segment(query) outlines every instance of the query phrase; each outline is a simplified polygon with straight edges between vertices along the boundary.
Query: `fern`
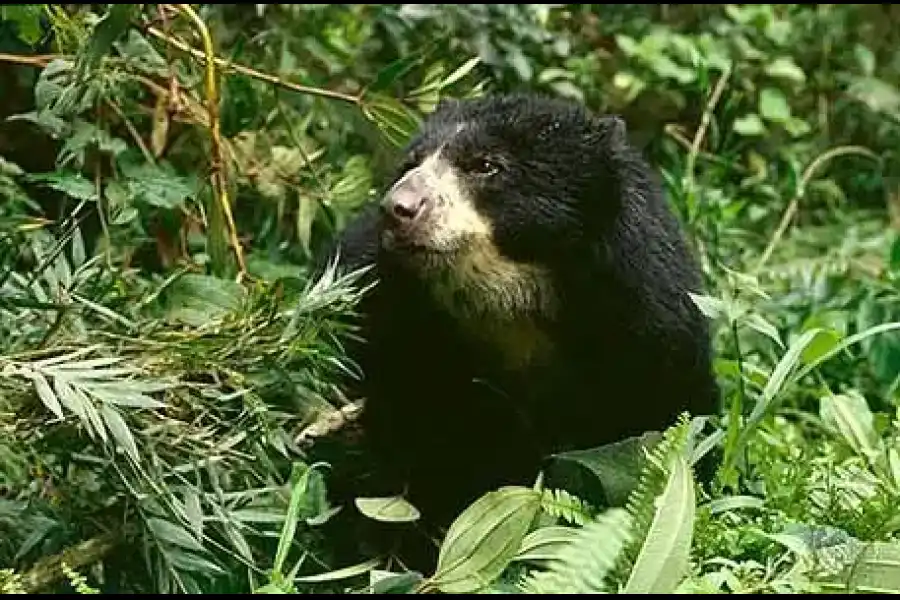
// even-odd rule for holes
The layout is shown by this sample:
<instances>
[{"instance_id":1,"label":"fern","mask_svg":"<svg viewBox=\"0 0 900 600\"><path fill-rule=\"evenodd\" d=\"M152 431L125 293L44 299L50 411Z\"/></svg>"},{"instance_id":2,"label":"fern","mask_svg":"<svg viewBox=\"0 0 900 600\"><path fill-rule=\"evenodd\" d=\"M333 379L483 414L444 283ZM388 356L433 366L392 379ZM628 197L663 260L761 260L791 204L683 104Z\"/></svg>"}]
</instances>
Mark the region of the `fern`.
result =
<instances>
[{"instance_id":1,"label":"fern","mask_svg":"<svg viewBox=\"0 0 900 600\"><path fill-rule=\"evenodd\" d=\"M675 425L666 431L663 438L649 454L637 488L631 494L625 508L632 522L631 542L626 545L610 575L610 583L615 587L624 587L629 578L650 531L657 509L657 500L667 485L675 459L685 452L691 424L690 416L683 414Z\"/></svg>"},{"instance_id":2,"label":"fern","mask_svg":"<svg viewBox=\"0 0 900 600\"><path fill-rule=\"evenodd\" d=\"M629 517L625 509L613 508L603 513L595 520L579 530L574 540L561 549L549 569L530 573L518 586L524 593L537 594L581 594L604 593L608 590L604 582L609 571L614 567L623 547L629 539Z\"/></svg>"},{"instance_id":3,"label":"fern","mask_svg":"<svg viewBox=\"0 0 900 600\"><path fill-rule=\"evenodd\" d=\"M518 586L526 593L610 593L625 587L626 583L643 587L654 587L659 581L668 582L659 572L653 573L645 581L629 582L632 571L648 541L661 542L663 550L676 549L659 558L676 565L684 555L684 544L664 545L670 540L685 541L677 536L667 536L654 521L658 511L658 499L672 484L687 481L679 478L676 467L686 469L685 455L691 424L688 415L683 415L675 426L671 427L650 453L638 486L629 498L625 509L611 508L592 520L587 504L563 490L545 490L541 504L546 512L572 522L581 521L587 523L553 557L545 570L531 572ZM663 575L669 576L677 570L669 568ZM675 506L679 506L677 493ZM642 562L655 560L655 556ZM637 580L646 574L642 571ZM686 496L692 502L692 496Z\"/></svg>"},{"instance_id":4,"label":"fern","mask_svg":"<svg viewBox=\"0 0 900 600\"><path fill-rule=\"evenodd\" d=\"M561 519L569 523L583 526L594 518L596 511L587 503L563 489L544 489L541 500L541 507L545 513L555 518Z\"/></svg>"}]
</instances>

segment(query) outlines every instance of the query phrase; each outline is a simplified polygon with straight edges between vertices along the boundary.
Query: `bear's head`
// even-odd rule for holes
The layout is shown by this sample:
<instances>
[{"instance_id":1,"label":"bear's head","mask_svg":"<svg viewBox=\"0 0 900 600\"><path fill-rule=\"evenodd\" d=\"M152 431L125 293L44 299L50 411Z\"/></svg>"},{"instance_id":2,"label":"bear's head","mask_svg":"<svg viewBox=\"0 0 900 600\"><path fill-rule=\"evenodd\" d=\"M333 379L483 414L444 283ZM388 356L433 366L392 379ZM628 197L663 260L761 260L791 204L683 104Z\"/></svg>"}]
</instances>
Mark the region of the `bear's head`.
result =
<instances>
[{"instance_id":1,"label":"bear's head","mask_svg":"<svg viewBox=\"0 0 900 600\"><path fill-rule=\"evenodd\" d=\"M609 220L621 203L621 171L627 146L624 123L617 117L596 117L576 102L542 97L513 95L461 101L443 101L424 123L421 130L407 148L398 173L381 202L381 257L426 282L447 307L459 315L514 319L524 314L550 316L557 306L552 277L557 261L571 260L574 250L587 238L596 238L598 227Z\"/></svg>"}]
</instances>

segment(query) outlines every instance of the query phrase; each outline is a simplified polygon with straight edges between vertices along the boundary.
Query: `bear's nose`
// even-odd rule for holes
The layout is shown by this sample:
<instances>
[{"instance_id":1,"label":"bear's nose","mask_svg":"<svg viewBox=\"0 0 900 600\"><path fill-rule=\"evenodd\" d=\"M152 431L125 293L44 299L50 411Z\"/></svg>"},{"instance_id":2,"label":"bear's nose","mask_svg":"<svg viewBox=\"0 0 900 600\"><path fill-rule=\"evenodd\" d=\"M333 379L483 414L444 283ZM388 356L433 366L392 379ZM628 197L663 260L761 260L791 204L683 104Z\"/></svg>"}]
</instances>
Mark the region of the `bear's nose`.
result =
<instances>
[{"instance_id":1,"label":"bear's nose","mask_svg":"<svg viewBox=\"0 0 900 600\"><path fill-rule=\"evenodd\" d=\"M423 193L419 186L412 185L408 182L401 182L390 191L382 203L382 211L397 224L408 224L413 222L424 213L429 201L428 195Z\"/></svg>"}]
</instances>

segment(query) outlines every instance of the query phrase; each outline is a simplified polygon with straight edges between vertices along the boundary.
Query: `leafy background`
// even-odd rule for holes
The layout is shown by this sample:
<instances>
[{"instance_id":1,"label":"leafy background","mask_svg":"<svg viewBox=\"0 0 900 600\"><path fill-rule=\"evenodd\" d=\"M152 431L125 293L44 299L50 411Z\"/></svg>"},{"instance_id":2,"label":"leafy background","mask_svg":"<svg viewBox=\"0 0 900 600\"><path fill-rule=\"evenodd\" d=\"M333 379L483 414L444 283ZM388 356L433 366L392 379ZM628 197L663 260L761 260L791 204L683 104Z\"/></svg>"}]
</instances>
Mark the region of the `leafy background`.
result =
<instances>
[{"instance_id":1,"label":"leafy background","mask_svg":"<svg viewBox=\"0 0 900 600\"><path fill-rule=\"evenodd\" d=\"M898 134L900 130L899 8L882 5L261 5L7 5L0 8L0 490L0 580L4 591L157 592L500 591L511 593L628 591L749 592L897 591L900 587L900 427L896 406L900 398ZM579 99L597 111L624 114L634 140L660 169L670 198L701 256L710 291L695 300L716 324L717 371L723 390L723 411L706 437L685 417L646 455L633 443L559 458L540 487L494 490L463 513L441 541L440 560L431 573L415 573L383 555L342 563L339 536L326 532L335 511L323 498L330 470L309 451L310 426L351 420L353 403L341 393L341 376L354 368L341 353L359 291L354 273L310 278L310 265L324 243L378 192L399 148L439 99L526 88ZM363 499L355 507L372 520L413 521L416 510L396 499ZM712 490L695 487L690 467L710 448L719 448L722 462Z\"/></svg>"}]
</instances>

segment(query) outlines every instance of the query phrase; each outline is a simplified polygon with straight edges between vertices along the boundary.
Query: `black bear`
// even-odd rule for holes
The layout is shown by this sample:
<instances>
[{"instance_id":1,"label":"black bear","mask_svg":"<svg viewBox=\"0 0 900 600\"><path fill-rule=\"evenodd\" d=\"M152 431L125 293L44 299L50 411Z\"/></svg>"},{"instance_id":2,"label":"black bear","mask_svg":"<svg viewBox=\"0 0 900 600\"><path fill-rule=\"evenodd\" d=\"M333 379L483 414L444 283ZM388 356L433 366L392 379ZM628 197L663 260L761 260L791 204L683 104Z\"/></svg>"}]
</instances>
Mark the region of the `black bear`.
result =
<instances>
[{"instance_id":1,"label":"black bear","mask_svg":"<svg viewBox=\"0 0 900 600\"><path fill-rule=\"evenodd\" d=\"M711 368L711 347L707 322L688 295L701 290L700 272L654 174L627 141L625 124L619 117L593 115L577 102L520 94L441 103L406 149L405 157L382 201L368 208L347 227L335 250L345 270L372 264L377 283L358 308L362 317L361 343L349 350L364 375L358 393L367 400L359 421L369 447L385 470L379 477L385 495L404 491L426 519L446 524L483 493L507 484L532 485L547 454L571 449L590 448L674 424L679 413L714 414L719 393Z\"/></svg>"}]
</instances>

